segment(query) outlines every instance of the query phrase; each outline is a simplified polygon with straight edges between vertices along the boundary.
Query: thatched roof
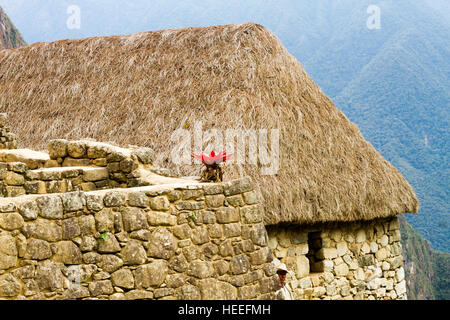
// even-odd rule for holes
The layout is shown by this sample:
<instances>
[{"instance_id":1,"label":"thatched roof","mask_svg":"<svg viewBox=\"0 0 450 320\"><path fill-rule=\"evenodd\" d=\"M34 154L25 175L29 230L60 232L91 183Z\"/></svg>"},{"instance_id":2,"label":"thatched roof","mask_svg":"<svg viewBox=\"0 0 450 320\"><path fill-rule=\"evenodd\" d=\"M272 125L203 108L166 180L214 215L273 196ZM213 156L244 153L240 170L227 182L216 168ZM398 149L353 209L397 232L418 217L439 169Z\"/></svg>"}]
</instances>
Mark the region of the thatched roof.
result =
<instances>
[{"instance_id":1,"label":"thatched roof","mask_svg":"<svg viewBox=\"0 0 450 320\"><path fill-rule=\"evenodd\" d=\"M240 25L230 25L139 33L128 36L102 37L41 43L18 49L0 51L0 111L9 113L11 129L16 132L24 146L45 148L45 141L52 138L64 138L75 139L89 137L101 141L110 141L121 145L132 144L152 147L159 156L157 163L183 175L199 175L201 166L197 165L175 166L169 155L176 142L169 140L174 130L187 127L197 121L202 121L203 129L279 129L280 169L276 175L262 175L259 167L252 164L227 166L225 179L248 175L253 179L263 200L266 224L369 220L418 210L418 201L411 187L399 172L382 157L310 78L301 65L282 45L275 35L261 25L247 23Z\"/></svg>"}]
</instances>

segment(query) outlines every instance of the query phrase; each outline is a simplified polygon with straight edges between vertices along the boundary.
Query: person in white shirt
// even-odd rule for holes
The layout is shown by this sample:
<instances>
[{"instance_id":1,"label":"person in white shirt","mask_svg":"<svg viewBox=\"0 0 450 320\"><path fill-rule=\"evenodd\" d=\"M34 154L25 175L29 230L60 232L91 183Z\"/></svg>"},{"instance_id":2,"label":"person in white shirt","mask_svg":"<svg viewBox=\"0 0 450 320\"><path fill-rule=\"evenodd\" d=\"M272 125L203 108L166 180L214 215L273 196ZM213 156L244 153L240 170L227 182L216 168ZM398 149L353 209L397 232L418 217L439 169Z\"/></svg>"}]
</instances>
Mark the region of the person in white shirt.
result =
<instances>
[{"instance_id":1,"label":"person in white shirt","mask_svg":"<svg viewBox=\"0 0 450 320\"><path fill-rule=\"evenodd\" d=\"M293 297L292 291L288 283L286 283L286 276L288 272L286 265L282 263L279 263L276 268L277 268L277 273L279 277L280 281L281 287L275 294L275 299L278 300L294 300Z\"/></svg>"}]
</instances>

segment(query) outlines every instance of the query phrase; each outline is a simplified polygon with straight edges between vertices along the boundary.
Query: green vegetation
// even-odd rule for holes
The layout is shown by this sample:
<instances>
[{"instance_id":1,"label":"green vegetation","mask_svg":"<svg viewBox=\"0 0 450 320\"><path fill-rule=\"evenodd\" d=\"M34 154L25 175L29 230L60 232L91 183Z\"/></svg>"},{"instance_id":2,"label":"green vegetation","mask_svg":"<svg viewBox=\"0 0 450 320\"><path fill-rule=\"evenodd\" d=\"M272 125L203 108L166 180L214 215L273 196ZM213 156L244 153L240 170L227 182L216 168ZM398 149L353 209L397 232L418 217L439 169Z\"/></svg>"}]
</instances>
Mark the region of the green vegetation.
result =
<instances>
[{"instance_id":1,"label":"green vegetation","mask_svg":"<svg viewBox=\"0 0 450 320\"><path fill-rule=\"evenodd\" d=\"M407 281L408 299L415 300L433 300L437 299L442 300L450 300L450 254L445 252L440 252L432 249L429 242L422 237L414 228L409 225L404 216L400 216L400 224L402 236L402 241L404 261L404 267Z\"/></svg>"}]
</instances>

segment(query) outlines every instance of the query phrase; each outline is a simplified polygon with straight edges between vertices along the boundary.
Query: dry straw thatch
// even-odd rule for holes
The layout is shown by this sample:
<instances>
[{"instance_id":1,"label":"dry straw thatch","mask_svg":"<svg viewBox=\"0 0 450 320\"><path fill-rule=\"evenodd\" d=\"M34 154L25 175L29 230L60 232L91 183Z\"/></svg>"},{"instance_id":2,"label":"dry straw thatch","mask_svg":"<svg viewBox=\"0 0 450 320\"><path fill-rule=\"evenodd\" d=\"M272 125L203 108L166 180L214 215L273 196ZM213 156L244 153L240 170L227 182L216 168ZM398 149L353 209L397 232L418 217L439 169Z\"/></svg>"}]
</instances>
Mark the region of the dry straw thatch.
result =
<instances>
[{"instance_id":1,"label":"dry straw thatch","mask_svg":"<svg viewBox=\"0 0 450 320\"><path fill-rule=\"evenodd\" d=\"M227 166L226 180L247 175L254 180L265 208L265 223L269 225L281 223L307 223L367 220L418 211L418 201L411 187L399 172L382 157L362 136L358 130L308 76L301 65L282 45L275 35L262 26L254 23L241 24L138 33L129 36L101 37L36 44L23 48L0 51L0 111L9 113L11 129L17 133L24 146L45 149L45 141L52 138L78 139L88 137L121 145L132 144L152 147L159 156L159 165L168 167L182 175L200 175L200 165L175 166L170 160L170 152L176 142L170 140L173 131L200 120L204 129L280 129L280 169L276 175L263 176L258 165Z\"/></svg>"}]
</instances>

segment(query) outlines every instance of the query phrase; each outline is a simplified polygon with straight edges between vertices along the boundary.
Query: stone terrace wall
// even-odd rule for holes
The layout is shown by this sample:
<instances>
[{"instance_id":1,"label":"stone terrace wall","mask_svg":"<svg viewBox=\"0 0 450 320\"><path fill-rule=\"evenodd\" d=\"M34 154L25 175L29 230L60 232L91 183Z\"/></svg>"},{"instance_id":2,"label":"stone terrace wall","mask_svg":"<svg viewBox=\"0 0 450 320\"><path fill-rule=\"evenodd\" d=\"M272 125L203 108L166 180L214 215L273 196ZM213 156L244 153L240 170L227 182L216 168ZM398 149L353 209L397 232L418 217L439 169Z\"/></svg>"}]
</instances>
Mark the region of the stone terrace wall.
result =
<instances>
[{"instance_id":1,"label":"stone terrace wall","mask_svg":"<svg viewBox=\"0 0 450 320\"><path fill-rule=\"evenodd\" d=\"M109 175L110 185L115 188L119 187L123 188L141 186L145 184L139 178L138 168L143 165L150 169L155 159L155 155L152 149L144 147L138 147L134 150L126 149L103 143L87 140L70 141L63 139L58 139L49 141L48 148L50 159L54 162L54 166L70 167L87 166L93 166L104 167L108 169Z\"/></svg>"},{"instance_id":2,"label":"stone terrace wall","mask_svg":"<svg viewBox=\"0 0 450 320\"><path fill-rule=\"evenodd\" d=\"M398 219L394 217L389 219L366 222L340 224L335 226L325 226L307 227L301 226L286 228L278 226L268 228L269 244L274 256L286 264L290 271L288 278L296 299L356 299L360 300L387 299L406 299L406 284L404 274L402 252Z\"/></svg>"},{"instance_id":3,"label":"stone terrace wall","mask_svg":"<svg viewBox=\"0 0 450 320\"><path fill-rule=\"evenodd\" d=\"M88 191L105 189L109 189L118 186L109 179L109 173L107 168L86 167L54 168L46 168L30 170L26 164L19 162L9 162L7 163L0 163L0 196L7 197L14 197L29 194L64 193L77 190Z\"/></svg>"},{"instance_id":4,"label":"stone terrace wall","mask_svg":"<svg viewBox=\"0 0 450 320\"><path fill-rule=\"evenodd\" d=\"M77 190L88 191L105 189L124 188L149 185L148 181L141 178L142 173L146 174L151 171L163 175L168 175L164 170L153 166L154 153L150 148L138 147L133 150L121 148L106 144L88 140L74 141L60 139L49 142L49 152L50 156L47 160L37 163L36 159L26 158L28 150L22 150L21 154L11 153L3 153L0 162L0 196L13 197L29 194L64 193ZM23 162L15 161L17 157L22 158Z\"/></svg>"},{"instance_id":5,"label":"stone terrace wall","mask_svg":"<svg viewBox=\"0 0 450 320\"><path fill-rule=\"evenodd\" d=\"M152 186L136 188L46 195L27 196L0 199L0 298L13 299L252 299L257 298L270 299L280 285L273 266L266 230L262 222L262 214L250 179L241 179L220 184L198 184L167 186Z\"/></svg>"},{"instance_id":6,"label":"stone terrace wall","mask_svg":"<svg viewBox=\"0 0 450 320\"><path fill-rule=\"evenodd\" d=\"M0 113L0 149L15 149L17 146L17 138L15 134L11 133L9 128L7 126L7 114L5 113Z\"/></svg>"}]
</instances>

